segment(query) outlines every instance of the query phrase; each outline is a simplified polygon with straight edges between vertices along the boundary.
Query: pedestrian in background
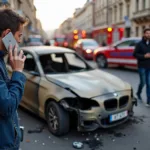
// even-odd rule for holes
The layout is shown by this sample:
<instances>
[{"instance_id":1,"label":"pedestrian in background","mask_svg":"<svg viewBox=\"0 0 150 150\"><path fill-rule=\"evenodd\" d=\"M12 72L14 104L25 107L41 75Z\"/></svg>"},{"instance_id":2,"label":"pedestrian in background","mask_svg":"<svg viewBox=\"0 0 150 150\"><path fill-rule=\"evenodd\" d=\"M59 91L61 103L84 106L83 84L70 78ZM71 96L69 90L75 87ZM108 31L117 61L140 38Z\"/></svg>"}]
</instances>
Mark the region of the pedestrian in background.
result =
<instances>
[{"instance_id":1,"label":"pedestrian in background","mask_svg":"<svg viewBox=\"0 0 150 150\"><path fill-rule=\"evenodd\" d=\"M146 84L146 88L147 100L146 106L150 106L150 28L148 28L144 30L143 34L144 34L142 39L136 46L135 50L133 54L137 59L138 63L138 70L140 79L140 83L138 87L137 93L136 93L139 100L142 101L142 97L141 96L142 90L145 84Z\"/></svg>"},{"instance_id":2,"label":"pedestrian in background","mask_svg":"<svg viewBox=\"0 0 150 150\"><path fill-rule=\"evenodd\" d=\"M17 109L22 97L24 91L24 87L26 79L22 71L24 67L24 63L26 58L23 54L23 53L22 49L18 55L18 50L16 45L14 49L10 44L9 51L8 49L7 51L2 41L3 36L4 38L11 31L14 36L14 37L18 43L20 43L23 32L23 26L25 25L26 21L27 20L22 17L21 17L16 13L10 9L0 9L0 150L19 150L19 147L21 138L21 134L19 126L18 121ZM9 57L10 65L13 71L11 78L12 79L9 79L4 60L4 56L8 53L9 53Z\"/></svg>"},{"instance_id":3,"label":"pedestrian in background","mask_svg":"<svg viewBox=\"0 0 150 150\"><path fill-rule=\"evenodd\" d=\"M46 40L45 44L46 46L50 46L51 45L49 41L50 40Z\"/></svg>"}]
</instances>

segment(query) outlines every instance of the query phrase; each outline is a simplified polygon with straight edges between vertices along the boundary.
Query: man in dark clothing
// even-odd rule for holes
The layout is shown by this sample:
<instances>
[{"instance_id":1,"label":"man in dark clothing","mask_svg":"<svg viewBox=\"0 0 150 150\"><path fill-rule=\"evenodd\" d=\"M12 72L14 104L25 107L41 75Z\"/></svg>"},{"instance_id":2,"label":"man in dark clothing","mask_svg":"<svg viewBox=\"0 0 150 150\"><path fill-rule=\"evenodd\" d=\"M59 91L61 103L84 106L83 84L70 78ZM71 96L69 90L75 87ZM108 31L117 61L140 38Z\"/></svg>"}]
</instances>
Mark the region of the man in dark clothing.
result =
<instances>
[{"instance_id":1,"label":"man in dark clothing","mask_svg":"<svg viewBox=\"0 0 150 150\"><path fill-rule=\"evenodd\" d=\"M46 46L50 46L50 44L49 40L46 40L45 44Z\"/></svg>"},{"instance_id":2,"label":"man in dark clothing","mask_svg":"<svg viewBox=\"0 0 150 150\"><path fill-rule=\"evenodd\" d=\"M144 35L142 40L137 44L134 52L133 55L137 58L138 62L138 70L140 78L140 82L137 93L137 96L139 100L142 100L141 96L142 90L145 84L146 84L147 103L146 106L150 106L150 28L144 30Z\"/></svg>"},{"instance_id":3,"label":"man in dark clothing","mask_svg":"<svg viewBox=\"0 0 150 150\"><path fill-rule=\"evenodd\" d=\"M23 27L26 21L27 20L21 17L10 9L1 9L0 12L0 150L18 150L20 145L21 133L19 127L18 120L17 109L22 97L24 90L25 81L26 79L22 72L22 71L24 67L24 63L26 58L23 54L23 53L22 49L18 55L18 50L16 45L14 49L10 44L9 50L6 50L6 49L2 41L3 36L4 38L11 31L14 36L14 37L19 44L21 41L21 37L23 33ZM13 71L12 74L11 79L9 79L4 60L4 57L8 52L9 56L10 65Z\"/></svg>"}]
</instances>

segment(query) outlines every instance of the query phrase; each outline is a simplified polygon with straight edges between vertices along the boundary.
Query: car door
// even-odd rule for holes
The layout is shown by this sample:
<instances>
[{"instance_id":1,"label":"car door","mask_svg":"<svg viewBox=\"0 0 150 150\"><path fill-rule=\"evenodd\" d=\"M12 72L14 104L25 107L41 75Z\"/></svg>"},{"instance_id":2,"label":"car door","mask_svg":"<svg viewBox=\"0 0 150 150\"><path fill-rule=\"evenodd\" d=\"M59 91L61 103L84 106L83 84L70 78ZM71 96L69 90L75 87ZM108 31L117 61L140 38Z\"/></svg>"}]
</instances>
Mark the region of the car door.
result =
<instances>
[{"instance_id":1,"label":"car door","mask_svg":"<svg viewBox=\"0 0 150 150\"><path fill-rule=\"evenodd\" d=\"M128 40L119 44L118 46L117 44L117 48L119 55L118 53L119 57L118 62L123 66L135 66L137 65L137 61L136 60L133 56L133 53L135 46L139 40L133 39L132 40Z\"/></svg>"},{"instance_id":2,"label":"car door","mask_svg":"<svg viewBox=\"0 0 150 150\"><path fill-rule=\"evenodd\" d=\"M37 64L37 60L36 55L32 54L28 52L24 52L25 56L26 54L26 59L24 67L24 73L27 79L26 82L24 94L22 104L24 106L31 111L35 112L33 113L38 113L39 105L38 90L39 92L40 78L41 78L40 75L39 70Z\"/></svg>"},{"instance_id":3,"label":"car door","mask_svg":"<svg viewBox=\"0 0 150 150\"><path fill-rule=\"evenodd\" d=\"M110 52L111 63L119 65L123 65L126 60L125 60L128 55L131 55L127 53L128 48L129 50L129 45L133 42L130 40L125 40L127 41L122 41L116 44Z\"/></svg>"}]
</instances>

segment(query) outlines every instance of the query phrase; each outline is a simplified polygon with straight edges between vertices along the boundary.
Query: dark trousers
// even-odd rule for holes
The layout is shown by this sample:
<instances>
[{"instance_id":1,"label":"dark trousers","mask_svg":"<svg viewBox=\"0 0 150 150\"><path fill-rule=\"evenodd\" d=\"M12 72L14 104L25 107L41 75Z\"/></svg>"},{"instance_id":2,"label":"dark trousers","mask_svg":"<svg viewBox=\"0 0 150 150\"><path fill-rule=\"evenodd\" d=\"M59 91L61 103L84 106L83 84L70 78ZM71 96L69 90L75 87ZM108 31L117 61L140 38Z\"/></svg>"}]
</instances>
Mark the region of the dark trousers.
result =
<instances>
[{"instance_id":1,"label":"dark trousers","mask_svg":"<svg viewBox=\"0 0 150 150\"><path fill-rule=\"evenodd\" d=\"M138 70L140 79L140 83L138 89L137 94L140 95L145 84L146 84L146 89L147 99L147 103L149 103L150 105L150 69L143 68L139 68Z\"/></svg>"}]
</instances>

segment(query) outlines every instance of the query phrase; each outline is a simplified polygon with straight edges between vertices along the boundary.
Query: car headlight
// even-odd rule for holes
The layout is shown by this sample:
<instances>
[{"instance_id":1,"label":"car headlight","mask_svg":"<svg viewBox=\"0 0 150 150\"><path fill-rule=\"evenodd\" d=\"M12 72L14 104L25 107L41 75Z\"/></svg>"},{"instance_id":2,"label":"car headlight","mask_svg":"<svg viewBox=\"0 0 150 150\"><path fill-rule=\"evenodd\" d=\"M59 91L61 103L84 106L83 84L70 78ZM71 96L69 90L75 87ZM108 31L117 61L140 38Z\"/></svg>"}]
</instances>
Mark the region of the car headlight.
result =
<instances>
[{"instance_id":1,"label":"car headlight","mask_svg":"<svg viewBox=\"0 0 150 150\"><path fill-rule=\"evenodd\" d=\"M87 53L92 53L92 50L91 49L87 49L86 52Z\"/></svg>"}]
</instances>

